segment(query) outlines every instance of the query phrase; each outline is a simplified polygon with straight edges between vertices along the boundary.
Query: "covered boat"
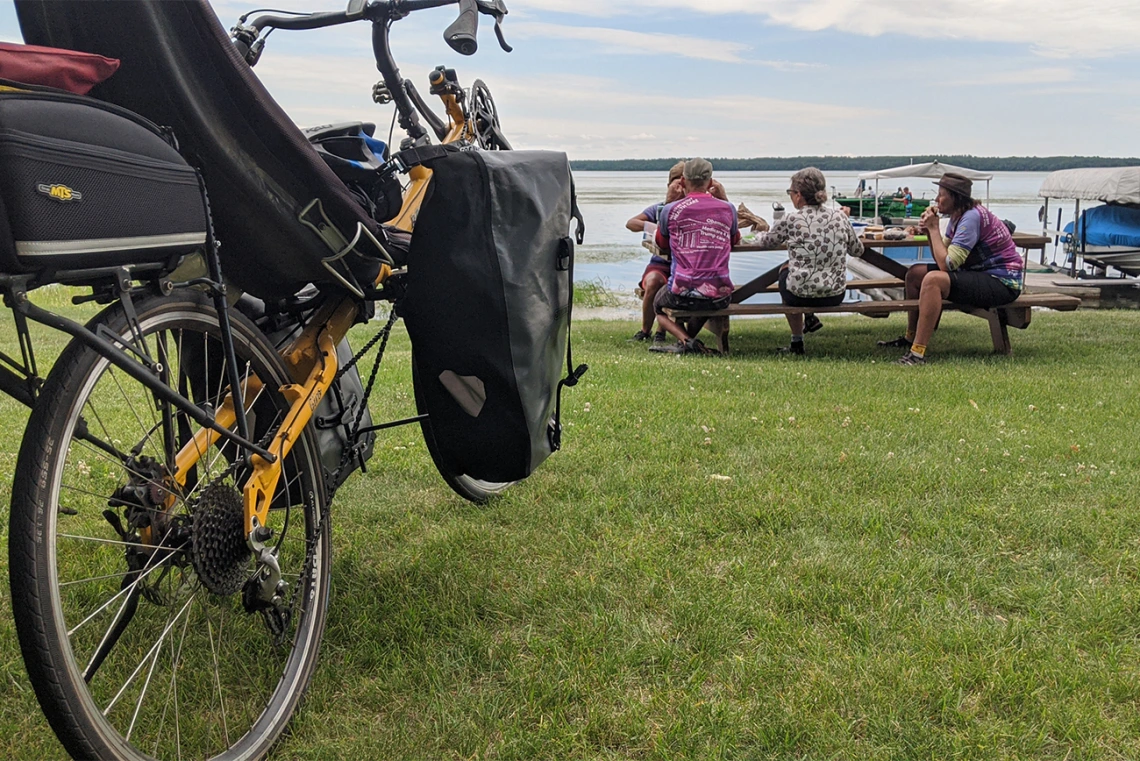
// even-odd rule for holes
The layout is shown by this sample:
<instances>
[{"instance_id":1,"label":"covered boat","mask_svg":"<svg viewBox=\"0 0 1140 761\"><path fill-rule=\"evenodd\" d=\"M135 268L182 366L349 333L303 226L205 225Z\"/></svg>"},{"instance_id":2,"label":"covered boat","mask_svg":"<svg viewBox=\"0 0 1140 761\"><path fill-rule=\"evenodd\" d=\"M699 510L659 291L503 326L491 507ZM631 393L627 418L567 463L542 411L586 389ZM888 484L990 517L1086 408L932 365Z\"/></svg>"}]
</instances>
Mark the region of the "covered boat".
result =
<instances>
[{"instance_id":1,"label":"covered boat","mask_svg":"<svg viewBox=\"0 0 1140 761\"><path fill-rule=\"evenodd\" d=\"M1140 167L1116 167L1061 170L1047 175L1038 194L1046 200L1040 216L1047 226L1049 217L1048 205L1051 199L1074 200L1074 220L1060 230L1043 229L1043 234L1061 234L1073 256L1073 268L1079 255L1084 262L1103 269L1110 266L1127 275L1140 275ZM1103 204L1081 210L1082 202L1086 204L1099 202Z\"/></svg>"}]
</instances>

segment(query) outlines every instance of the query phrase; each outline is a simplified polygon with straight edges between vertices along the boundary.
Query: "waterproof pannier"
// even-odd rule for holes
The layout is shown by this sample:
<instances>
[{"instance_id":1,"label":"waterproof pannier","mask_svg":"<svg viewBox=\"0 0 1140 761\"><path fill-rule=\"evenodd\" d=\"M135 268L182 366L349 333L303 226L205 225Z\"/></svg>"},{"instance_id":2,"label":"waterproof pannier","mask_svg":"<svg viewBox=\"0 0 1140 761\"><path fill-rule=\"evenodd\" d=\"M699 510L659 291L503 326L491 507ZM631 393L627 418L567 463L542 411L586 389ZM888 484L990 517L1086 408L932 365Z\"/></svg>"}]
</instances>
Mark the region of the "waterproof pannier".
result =
<instances>
[{"instance_id":1,"label":"waterproof pannier","mask_svg":"<svg viewBox=\"0 0 1140 761\"><path fill-rule=\"evenodd\" d=\"M207 212L198 176L153 124L121 108L79 96L41 92L0 92L0 203L0 239L0 270L9 274L35 273L46 281L61 272L72 271L69 280L83 280L74 271L128 265L174 265L179 257L202 246L206 242Z\"/></svg>"},{"instance_id":2,"label":"waterproof pannier","mask_svg":"<svg viewBox=\"0 0 1140 761\"><path fill-rule=\"evenodd\" d=\"M409 253L407 294L402 308L412 344L417 389L421 410L427 413L440 472L494 482L514 481L528 476L558 445L557 396L567 349L571 301L571 219L577 215L568 161L563 153L536 151L448 151L439 159L427 162L433 171L430 192L418 218Z\"/></svg>"}]
</instances>

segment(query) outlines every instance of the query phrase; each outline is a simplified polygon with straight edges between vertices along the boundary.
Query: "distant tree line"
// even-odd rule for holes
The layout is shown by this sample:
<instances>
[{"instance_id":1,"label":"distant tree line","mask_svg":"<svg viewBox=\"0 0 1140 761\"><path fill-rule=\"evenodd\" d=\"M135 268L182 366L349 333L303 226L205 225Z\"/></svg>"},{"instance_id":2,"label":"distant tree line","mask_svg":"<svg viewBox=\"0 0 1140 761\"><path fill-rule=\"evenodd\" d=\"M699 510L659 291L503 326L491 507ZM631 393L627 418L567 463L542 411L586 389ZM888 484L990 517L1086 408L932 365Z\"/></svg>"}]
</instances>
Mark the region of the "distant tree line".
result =
<instances>
[{"instance_id":1,"label":"distant tree line","mask_svg":"<svg viewBox=\"0 0 1140 761\"><path fill-rule=\"evenodd\" d=\"M923 156L827 156L763 157L742 159L710 158L715 168L722 171L794 171L811 165L826 171L865 171L895 167L911 163L919 164L933 161L962 166L981 171L1053 171L1072 168L1131 166L1140 165L1140 158L1121 158L1088 156L1010 157L986 157L967 155L927 155ZM666 171L680 159L676 158L659 158L655 159L579 160L571 161L573 170L598 171Z\"/></svg>"}]
</instances>

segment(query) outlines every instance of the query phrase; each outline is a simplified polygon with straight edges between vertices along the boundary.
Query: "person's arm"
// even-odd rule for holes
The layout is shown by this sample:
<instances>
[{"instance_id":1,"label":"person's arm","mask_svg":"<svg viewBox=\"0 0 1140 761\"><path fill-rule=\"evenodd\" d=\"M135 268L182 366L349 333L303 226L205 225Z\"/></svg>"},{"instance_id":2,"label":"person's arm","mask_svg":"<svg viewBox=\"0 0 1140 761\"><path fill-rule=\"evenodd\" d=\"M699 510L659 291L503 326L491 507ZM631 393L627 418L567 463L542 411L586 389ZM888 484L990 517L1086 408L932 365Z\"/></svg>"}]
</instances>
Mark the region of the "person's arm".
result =
<instances>
[{"instance_id":1,"label":"person's arm","mask_svg":"<svg viewBox=\"0 0 1140 761\"><path fill-rule=\"evenodd\" d=\"M939 214L929 207L924 211L919 224L926 229L928 236L932 254L939 269L943 271L949 271L947 260L948 252L947 242L942 237L939 222Z\"/></svg>"},{"instance_id":2,"label":"person's arm","mask_svg":"<svg viewBox=\"0 0 1140 761\"><path fill-rule=\"evenodd\" d=\"M636 233L642 233L644 230L645 223L649 221L648 216L643 212L627 220L626 227L629 231Z\"/></svg>"},{"instance_id":3,"label":"person's arm","mask_svg":"<svg viewBox=\"0 0 1140 761\"><path fill-rule=\"evenodd\" d=\"M646 216L644 211L636 216L630 216L629 220L626 224L626 229L632 232L645 232L645 222L649 222L649 216Z\"/></svg>"},{"instance_id":4,"label":"person's arm","mask_svg":"<svg viewBox=\"0 0 1140 761\"><path fill-rule=\"evenodd\" d=\"M727 202L728 200L724 186L715 179L711 179L708 191L713 197Z\"/></svg>"},{"instance_id":5,"label":"person's arm","mask_svg":"<svg viewBox=\"0 0 1140 761\"><path fill-rule=\"evenodd\" d=\"M733 220L731 230L731 245L735 246L739 244L741 239L741 235L739 229L738 215L736 209L730 206L732 210Z\"/></svg>"},{"instance_id":6,"label":"person's arm","mask_svg":"<svg viewBox=\"0 0 1140 761\"><path fill-rule=\"evenodd\" d=\"M951 239L945 239L939 234L931 233L930 238L933 253L940 269L947 271L957 270L965 263L969 256L980 240L981 236L982 215L975 208L966 212L956 221ZM940 249L944 257L939 259L938 253Z\"/></svg>"},{"instance_id":7,"label":"person's arm","mask_svg":"<svg viewBox=\"0 0 1140 761\"><path fill-rule=\"evenodd\" d=\"M762 249L772 249L777 248L785 244L789 238L792 230L790 216L786 216L778 221L766 232L759 233L752 244L757 246Z\"/></svg>"},{"instance_id":8,"label":"person's arm","mask_svg":"<svg viewBox=\"0 0 1140 761\"><path fill-rule=\"evenodd\" d=\"M847 245L847 252L848 256L856 258L862 258L865 250L863 245L853 227L848 222L846 235ZM846 217L842 221L847 222Z\"/></svg>"}]
</instances>

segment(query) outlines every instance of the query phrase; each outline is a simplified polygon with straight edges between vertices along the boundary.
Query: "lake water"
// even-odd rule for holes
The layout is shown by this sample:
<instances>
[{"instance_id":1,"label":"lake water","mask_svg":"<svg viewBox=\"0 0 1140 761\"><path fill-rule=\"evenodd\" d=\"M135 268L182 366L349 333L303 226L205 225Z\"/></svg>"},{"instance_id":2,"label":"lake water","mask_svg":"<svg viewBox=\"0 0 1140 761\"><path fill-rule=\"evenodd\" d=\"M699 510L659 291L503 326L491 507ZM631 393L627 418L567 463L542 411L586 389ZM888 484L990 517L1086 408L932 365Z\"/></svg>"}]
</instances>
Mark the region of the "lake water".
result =
<instances>
[{"instance_id":1,"label":"lake water","mask_svg":"<svg viewBox=\"0 0 1140 761\"><path fill-rule=\"evenodd\" d=\"M640 244L640 235L626 231L625 222L664 197L666 173L662 172L599 172L581 171L574 174L578 201L586 222L586 243L577 249L574 277L576 282L589 281L599 284L631 302L649 255ZM1047 172L997 172L990 184L990 208L1000 217L1014 222L1019 232L1036 233L1042 229L1037 217L1042 201L1036 195ZM773 201L792 209L786 190L791 172L718 172L715 176L722 182L733 205L744 203L750 210L771 222ZM730 274L735 282L742 283L776 266L787 257L783 252L745 252L733 254ZM841 194L851 194L858 183L857 172L827 172L828 184ZM905 181L916 198L933 198L938 190L928 178ZM975 182L974 197L985 199L985 182ZM899 180L879 184L881 191L894 190ZM1051 205L1050 212L1055 225L1056 205ZM1066 220L1071 219L1071 207L1065 207Z\"/></svg>"}]
</instances>

